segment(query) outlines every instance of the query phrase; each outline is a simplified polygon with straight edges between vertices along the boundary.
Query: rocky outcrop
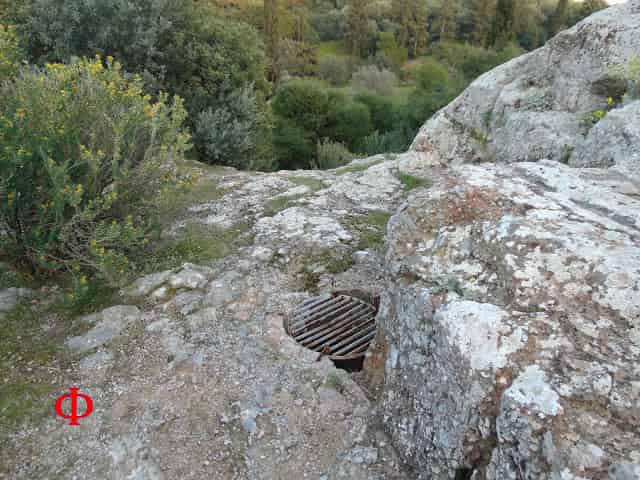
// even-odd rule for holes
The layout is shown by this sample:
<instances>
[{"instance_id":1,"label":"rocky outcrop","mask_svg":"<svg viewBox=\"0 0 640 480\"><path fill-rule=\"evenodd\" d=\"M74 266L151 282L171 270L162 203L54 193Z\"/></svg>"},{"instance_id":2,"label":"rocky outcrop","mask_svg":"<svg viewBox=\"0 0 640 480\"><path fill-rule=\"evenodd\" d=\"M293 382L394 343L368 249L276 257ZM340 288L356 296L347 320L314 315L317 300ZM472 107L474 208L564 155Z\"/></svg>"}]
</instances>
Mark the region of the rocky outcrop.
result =
<instances>
[{"instance_id":1,"label":"rocky outcrop","mask_svg":"<svg viewBox=\"0 0 640 480\"><path fill-rule=\"evenodd\" d=\"M625 159L626 152L634 150L637 154L637 132L629 134L621 126L624 116L637 115L637 105L617 112L617 108L610 112L611 118L591 133L581 124L584 115L597 110L607 111L610 96L617 102L616 107L626 105L621 99L625 87L611 75L613 66L625 65L640 54L640 0L631 0L625 4L601 11L573 27L559 34L540 49L517 58L479 77L455 100L427 122L414 141L410 151L400 162L401 169L416 172L430 166L453 165L483 161L492 161L508 163L549 159L585 166L611 165L623 162L625 170L640 170L637 156L633 160ZM620 140L618 154L603 156L602 149L592 147L605 134L610 142Z\"/></svg>"},{"instance_id":2,"label":"rocky outcrop","mask_svg":"<svg viewBox=\"0 0 640 480\"><path fill-rule=\"evenodd\" d=\"M199 189L209 196L190 207L189 221L208 227L221 258L148 275L122 290L122 304L79 319L74 334L67 339L70 360L63 370L48 364L46 374L61 379L55 385L77 385L94 399L95 412L74 428L52 414L56 397L66 392L54 391L42 402L50 405L45 418L32 418L6 437L5 423L0 421L0 478L153 479L261 480L307 478L330 480L402 480L406 478L392 444L375 416L376 405L354 378L317 354L300 347L287 334L282 326L286 315L318 290L363 288L373 292L383 289L382 268L372 237L381 244L387 219L402 200L403 190L393 157L378 156L329 172L283 172L264 174L215 169L203 177ZM0 314L14 307L25 291L13 289L0 291ZM185 222L177 222L174 229L177 233Z\"/></svg>"},{"instance_id":3,"label":"rocky outcrop","mask_svg":"<svg viewBox=\"0 0 640 480\"><path fill-rule=\"evenodd\" d=\"M462 95L427 122L399 164L400 170L431 178L434 188L414 192L388 224L386 266L389 277L389 292L383 299L380 320L385 330L377 348L386 350L383 410L386 427L400 453L419 479L597 479L628 480L640 478L640 225L640 102L621 95L620 84L611 76L612 66L625 64L640 53L640 1L604 10L557 36L543 48L513 60L480 77ZM584 115L599 109L608 114L589 129L584 123Z\"/></svg>"},{"instance_id":4,"label":"rocky outcrop","mask_svg":"<svg viewBox=\"0 0 640 480\"><path fill-rule=\"evenodd\" d=\"M388 351L384 403L385 423L405 460L416 467L417 478L532 479L637 478L640 468L640 188L618 173L595 169L577 170L554 161L513 165L467 166L441 173L434 188L414 193L390 222L386 263L393 287L383 304L382 319Z\"/></svg>"},{"instance_id":5,"label":"rocky outcrop","mask_svg":"<svg viewBox=\"0 0 640 480\"><path fill-rule=\"evenodd\" d=\"M592 128L584 140L579 143L569 162L571 166L582 167L611 167L629 177L640 181L640 101L635 101L624 107L609 112L606 117Z\"/></svg>"}]
</instances>

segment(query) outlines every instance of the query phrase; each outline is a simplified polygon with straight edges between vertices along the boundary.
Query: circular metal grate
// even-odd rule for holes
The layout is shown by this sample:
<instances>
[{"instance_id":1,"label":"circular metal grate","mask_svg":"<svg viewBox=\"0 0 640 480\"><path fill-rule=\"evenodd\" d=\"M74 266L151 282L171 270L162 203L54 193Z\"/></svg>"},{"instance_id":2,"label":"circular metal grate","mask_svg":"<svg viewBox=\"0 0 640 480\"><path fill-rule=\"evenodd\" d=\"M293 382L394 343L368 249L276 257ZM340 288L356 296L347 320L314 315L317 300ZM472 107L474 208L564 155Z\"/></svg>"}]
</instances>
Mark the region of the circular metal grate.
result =
<instances>
[{"instance_id":1,"label":"circular metal grate","mask_svg":"<svg viewBox=\"0 0 640 480\"><path fill-rule=\"evenodd\" d=\"M349 360L364 356L364 355L375 335L376 331L377 297L373 297L370 302L362 298L339 292L334 292L309 299L299 306L285 322L285 327L289 335L302 345L309 349L327 356L333 360ZM361 296L367 298L366 294Z\"/></svg>"}]
</instances>

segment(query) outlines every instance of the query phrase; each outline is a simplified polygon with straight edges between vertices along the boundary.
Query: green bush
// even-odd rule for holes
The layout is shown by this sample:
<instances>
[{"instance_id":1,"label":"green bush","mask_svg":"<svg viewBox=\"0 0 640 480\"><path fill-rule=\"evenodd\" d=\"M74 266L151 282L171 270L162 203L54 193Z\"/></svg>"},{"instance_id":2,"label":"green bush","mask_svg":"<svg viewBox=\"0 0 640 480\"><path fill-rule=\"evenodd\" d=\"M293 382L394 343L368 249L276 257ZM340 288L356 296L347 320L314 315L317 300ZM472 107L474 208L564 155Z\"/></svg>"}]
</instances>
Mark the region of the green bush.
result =
<instances>
[{"instance_id":1,"label":"green bush","mask_svg":"<svg viewBox=\"0 0 640 480\"><path fill-rule=\"evenodd\" d=\"M369 92L362 92L357 94L354 98L355 101L360 103L366 105L369 110L371 117L371 121L374 129L380 132L386 132L394 128L394 107L392 102L389 98Z\"/></svg>"},{"instance_id":2,"label":"green bush","mask_svg":"<svg viewBox=\"0 0 640 480\"><path fill-rule=\"evenodd\" d=\"M18 39L13 26L5 26L0 23L0 81L13 77L18 69L23 56L18 44Z\"/></svg>"},{"instance_id":3,"label":"green bush","mask_svg":"<svg viewBox=\"0 0 640 480\"><path fill-rule=\"evenodd\" d=\"M399 127L409 131L418 129L425 121L441 108L450 103L461 90L466 86L466 82L454 73L452 75L445 65L433 59L428 59L412 72L416 88L410 95L408 104L403 108L399 110L396 121Z\"/></svg>"},{"instance_id":4,"label":"green bush","mask_svg":"<svg viewBox=\"0 0 640 480\"><path fill-rule=\"evenodd\" d=\"M394 130L380 134L377 130L362 139L357 148L357 152L367 156L371 156L382 153L396 153L404 151L408 148L409 143L401 130Z\"/></svg>"},{"instance_id":5,"label":"green bush","mask_svg":"<svg viewBox=\"0 0 640 480\"><path fill-rule=\"evenodd\" d=\"M246 88L234 91L221 99L219 108L214 109L210 108L200 113L196 121L194 136L194 143L200 154L200 159L208 163L212 163L228 165L245 170L251 166L251 161L256 152L256 143L262 121L256 98L252 88Z\"/></svg>"},{"instance_id":6,"label":"green bush","mask_svg":"<svg viewBox=\"0 0 640 480\"><path fill-rule=\"evenodd\" d=\"M321 137L322 130L326 124L326 119L329 106L329 98L328 91L315 82L303 81L293 81L281 85L272 101L272 110L275 116L273 138L274 147L280 168L292 169L301 168L309 168L315 155L316 145Z\"/></svg>"},{"instance_id":7,"label":"green bush","mask_svg":"<svg viewBox=\"0 0 640 480\"><path fill-rule=\"evenodd\" d=\"M342 10L334 9L324 13L313 14L310 19L311 26L312 26L321 41L326 41L339 40L343 38L345 29L345 16Z\"/></svg>"},{"instance_id":8,"label":"green bush","mask_svg":"<svg viewBox=\"0 0 640 480\"><path fill-rule=\"evenodd\" d=\"M342 143L351 148L372 131L370 112L366 105L346 97L343 93L326 88L316 82L304 81L291 81L280 86L272 102L272 109L275 116L273 138L274 146L281 168L308 168L314 165L318 142L325 138L334 142Z\"/></svg>"},{"instance_id":9,"label":"green bush","mask_svg":"<svg viewBox=\"0 0 640 480\"><path fill-rule=\"evenodd\" d=\"M336 168L344 165L350 162L354 157L345 145L341 143L332 141L327 139L324 139L317 142L316 159L314 163L315 167L323 170Z\"/></svg>"},{"instance_id":10,"label":"green bush","mask_svg":"<svg viewBox=\"0 0 640 480\"><path fill-rule=\"evenodd\" d=\"M342 95L332 95L327 114L327 123L321 134L328 137L333 140L343 143L352 148L364 137L372 132L371 116L369 110L366 105L346 98Z\"/></svg>"},{"instance_id":11,"label":"green bush","mask_svg":"<svg viewBox=\"0 0 640 480\"><path fill-rule=\"evenodd\" d=\"M42 70L34 69L20 73L14 80L3 85L0 98L0 169L3 173L0 183L0 223L7 234L0 239L0 248L18 263L37 272L50 273L65 270L94 273L114 283L124 280L127 272L135 267L130 260L131 253L144 244L153 218L155 194L170 180L166 168L182 156L187 147L188 137L181 128L186 113L178 97L170 104L163 93L155 103L143 93L140 79L126 80L121 73L120 66L109 59L105 65L98 59L79 61L71 65L49 64Z\"/></svg>"},{"instance_id":12,"label":"green bush","mask_svg":"<svg viewBox=\"0 0 640 480\"><path fill-rule=\"evenodd\" d=\"M346 60L342 57L338 57L333 55L331 56L326 56L319 61L318 70L318 77L327 81L334 86L343 86L349 81L350 75L350 70Z\"/></svg>"},{"instance_id":13,"label":"green bush","mask_svg":"<svg viewBox=\"0 0 640 480\"><path fill-rule=\"evenodd\" d=\"M36 63L51 61L67 62L74 57L112 54L128 72L141 72L148 90L155 94L165 91L183 98L188 112L188 125L194 132L200 113L221 108L225 110L224 118L233 124L243 124L247 119L234 105L223 102L236 99L227 92L245 89L251 84L259 92L266 92L267 86L264 76L264 56L261 39L255 29L248 25L219 15L211 6L192 0L114 0L110 1L80 0L29 0L19 16L18 29L28 48L30 59ZM261 138L252 138L252 142L258 144L265 141ZM259 109L264 109L264 102L258 102ZM212 121L211 114L204 114L208 121Z\"/></svg>"},{"instance_id":14,"label":"green bush","mask_svg":"<svg viewBox=\"0 0 640 480\"><path fill-rule=\"evenodd\" d=\"M393 32L381 32L378 34L377 47L378 51L383 57L386 63L394 69L394 71L399 72L408 59L408 50L397 43L395 36Z\"/></svg>"},{"instance_id":15,"label":"green bush","mask_svg":"<svg viewBox=\"0 0 640 480\"><path fill-rule=\"evenodd\" d=\"M283 39L278 44L278 49L277 68L279 72L286 72L288 75L296 77L306 77L315 75L317 70L316 52L314 48L310 43L288 39Z\"/></svg>"},{"instance_id":16,"label":"green bush","mask_svg":"<svg viewBox=\"0 0 640 480\"><path fill-rule=\"evenodd\" d=\"M388 96L392 95L397 82L397 78L394 72L372 65L362 67L355 72L352 77L352 83L357 87L369 90L372 90L379 94Z\"/></svg>"},{"instance_id":17,"label":"green bush","mask_svg":"<svg viewBox=\"0 0 640 480\"><path fill-rule=\"evenodd\" d=\"M177 25L176 20L184 16L185 5L171 0L117 0L98 2L91 0L27 0L24 7L18 15L19 30L33 60L41 63L48 62L67 61L73 56L114 55L126 68L156 71L155 65L161 64L162 51L157 47L171 37Z\"/></svg>"},{"instance_id":18,"label":"green bush","mask_svg":"<svg viewBox=\"0 0 640 480\"><path fill-rule=\"evenodd\" d=\"M440 62L449 64L454 68L460 71L469 83L484 73L503 63L523 53L522 49L513 44L509 44L500 50L491 49L487 49L467 44L448 42L442 42L433 48L433 56Z\"/></svg>"}]
</instances>

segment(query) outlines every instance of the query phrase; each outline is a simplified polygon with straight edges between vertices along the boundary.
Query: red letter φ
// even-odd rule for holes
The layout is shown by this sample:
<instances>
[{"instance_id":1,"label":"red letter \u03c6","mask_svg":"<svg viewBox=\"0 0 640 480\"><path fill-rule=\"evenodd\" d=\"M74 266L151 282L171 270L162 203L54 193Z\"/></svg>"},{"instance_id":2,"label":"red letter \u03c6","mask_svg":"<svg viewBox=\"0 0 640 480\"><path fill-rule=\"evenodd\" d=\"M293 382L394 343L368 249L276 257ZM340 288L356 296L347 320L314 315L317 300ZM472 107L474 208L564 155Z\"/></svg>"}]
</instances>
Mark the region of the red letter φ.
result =
<instances>
[{"instance_id":1,"label":"red letter \u03c6","mask_svg":"<svg viewBox=\"0 0 640 480\"><path fill-rule=\"evenodd\" d=\"M59 397L56 402L55 407L57 415L63 418L72 420L68 424L78 426L79 424L78 419L86 418L93 412L93 400L87 395L78 393L79 388L75 387L70 388L71 393L66 394ZM71 406L70 415L65 415L62 409L62 403L67 398L71 398ZM82 415L78 415L78 411L77 398L80 397L86 402L86 410Z\"/></svg>"}]
</instances>

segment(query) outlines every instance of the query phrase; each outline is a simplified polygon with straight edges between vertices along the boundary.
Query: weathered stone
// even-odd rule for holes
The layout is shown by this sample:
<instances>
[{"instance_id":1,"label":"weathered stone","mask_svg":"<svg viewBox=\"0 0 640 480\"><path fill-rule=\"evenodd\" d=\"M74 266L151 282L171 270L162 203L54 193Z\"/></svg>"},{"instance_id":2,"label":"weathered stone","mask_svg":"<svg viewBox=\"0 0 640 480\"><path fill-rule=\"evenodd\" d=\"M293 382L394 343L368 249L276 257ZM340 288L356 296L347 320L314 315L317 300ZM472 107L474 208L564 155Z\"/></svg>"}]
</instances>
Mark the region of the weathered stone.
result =
<instances>
[{"instance_id":1,"label":"weathered stone","mask_svg":"<svg viewBox=\"0 0 640 480\"><path fill-rule=\"evenodd\" d=\"M193 269L191 266L185 265L185 267L179 272L170 276L167 281L171 287L175 289L179 289L183 288L188 289L200 289L205 287L207 283L207 276L200 271Z\"/></svg>"},{"instance_id":2,"label":"weathered stone","mask_svg":"<svg viewBox=\"0 0 640 480\"><path fill-rule=\"evenodd\" d=\"M610 112L590 130L585 140L579 144L576 150L571 157L570 165L580 167L613 167L628 177L640 182L640 101L635 101L622 108L616 109Z\"/></svg>"},{"instance_id":3,"label":"weathered stone","mask_svg":"<svg viewBox=\"0 0 640 480\"><path fill-rule=\"evenodd\" d=\"M0 290L0 315L8 312L12 310L17 306L19 299L32 295L32 291L28 289L24 288L18 288L12 287L4 290Z\"/></svg>"},{"instance_id":4,"label":"weathered stone","mask_svg":"<svg viewBox=\"0 0 640 480\"><path fill-rule=\"evenodd\" d=\"M615 139L625 136L619 119L632 114L628 111L618 113L616 109L609 113L613 117L595 131L585 144L579 133L579 124L585 113L607 108L607 98L613 94L607 87L613 65L624 65L640 52L640 3L633 1L600 11L569 29L560 33L540 49L512 60L479 77L456 99L425 123L413 143L409 152L401 157L400 168L404 171L414 171L440 165L452 165L497 159L508 163L543 159L568 160L574 148L580 152L575 161L581 165L594 165L622 156L633 146L629 138L614 146ZM605 135L607 139L602 147L594 144Z\"/></svg>"},{"instance_id":5,"label":"weathered stone","mask_svg":"<svg viewBox=\"0 0 640 480\"><path fill-rule=\"evenodd\" d=\"M89 351L96 347L101 346L109 342L116 337L128 326L141 318L141 313L137 307L133 306L115 306L104 310L97 315L91 317L95 322L95 326L84 335L73 337L67 340L66 345L72 350L82 353Z\"/></svg>"},{"instance_id":6,"label":"weathered stone","mask_svg":"<svg viewBox=\"0 0 640 480\"><path fill-rule=\"evenodd\" d=\"M154 273L138 279L129 287L124 291L125 295L133 297L144 297L148 295L153 291L157 289L168 280L172 273L170 270L161 272Z\"/></svg>"},{"instance_id":7,"label":"weathered stone","mask_svg":"<svg viewBox=\"0 0 640 480\"><path fill-rule=\"evenodd\" d=\"M380 316L388 348L384 402L385 423L403 457L421 471L419 478L455 478L457 470L466 469L488 479L519 478L586 478L607 474L608 465L634 463L639 449L640 405L636 391L640 345L637 334L640 324L640 199L619 192L628 181L621 174L605 170L576 170L553 161L507 165L464 166L444 174L441 184L415 194L390 222L386 260L393 288L382 303ZM576 451L577 440L585 447Z\"/></svg>"}]
</instances>

